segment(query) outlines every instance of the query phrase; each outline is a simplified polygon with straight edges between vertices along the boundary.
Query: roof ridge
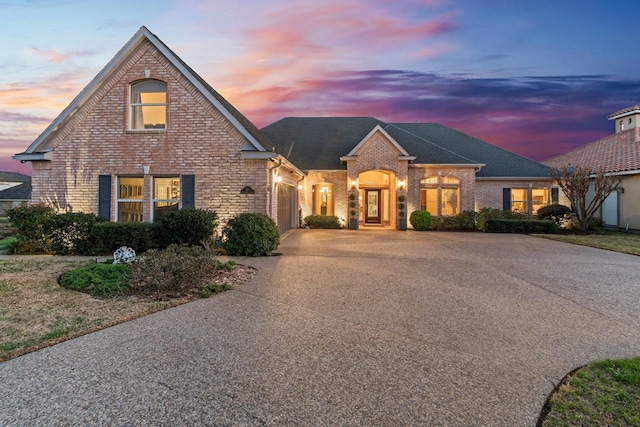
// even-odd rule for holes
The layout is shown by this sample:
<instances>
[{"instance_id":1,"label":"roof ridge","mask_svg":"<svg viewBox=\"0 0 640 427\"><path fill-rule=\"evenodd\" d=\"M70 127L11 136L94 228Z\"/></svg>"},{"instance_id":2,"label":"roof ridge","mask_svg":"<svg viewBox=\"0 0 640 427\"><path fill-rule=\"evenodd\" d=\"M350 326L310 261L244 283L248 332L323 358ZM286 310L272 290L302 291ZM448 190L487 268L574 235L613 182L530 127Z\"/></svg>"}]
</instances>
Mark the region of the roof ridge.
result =
<instances>
[{"instance_id":1,"label":"roof ridge","mask_svg":"<svg viewBox=\"0 0 640 427\"><path fill-rule=\"evenodd\" d=\"M418 139L426 142L432 145L450 153L467 161L474 163L482 163L475 160L468 158L457 153L434 142L424 137L415 134L392 123L387 123L383 129L385 129L390 126L391 126L414 137Z\"/></svg>"}]
</instances>

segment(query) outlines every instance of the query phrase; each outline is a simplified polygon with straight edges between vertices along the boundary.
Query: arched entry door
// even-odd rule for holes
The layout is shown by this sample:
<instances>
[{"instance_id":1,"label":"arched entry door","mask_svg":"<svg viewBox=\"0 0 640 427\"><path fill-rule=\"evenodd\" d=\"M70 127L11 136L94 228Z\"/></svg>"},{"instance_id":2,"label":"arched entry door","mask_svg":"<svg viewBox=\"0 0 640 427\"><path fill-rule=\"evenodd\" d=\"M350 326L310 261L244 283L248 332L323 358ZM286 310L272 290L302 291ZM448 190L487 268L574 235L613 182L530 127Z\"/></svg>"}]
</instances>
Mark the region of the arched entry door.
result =
<instances>
[{"instance_id":1,"label":"arched entry door","mask_svg":"<svg viewBox=\"0 0 640 427\"><path fill-rule=\"evenodd\" d=\"M359 199L359 223L366 225L390 225L394 223L395 219L395 212L392 208L395 195L395 191L396 177L394 173L380 170L371 170L360 173L358 177Z\"/></svg>"}]
</instances>

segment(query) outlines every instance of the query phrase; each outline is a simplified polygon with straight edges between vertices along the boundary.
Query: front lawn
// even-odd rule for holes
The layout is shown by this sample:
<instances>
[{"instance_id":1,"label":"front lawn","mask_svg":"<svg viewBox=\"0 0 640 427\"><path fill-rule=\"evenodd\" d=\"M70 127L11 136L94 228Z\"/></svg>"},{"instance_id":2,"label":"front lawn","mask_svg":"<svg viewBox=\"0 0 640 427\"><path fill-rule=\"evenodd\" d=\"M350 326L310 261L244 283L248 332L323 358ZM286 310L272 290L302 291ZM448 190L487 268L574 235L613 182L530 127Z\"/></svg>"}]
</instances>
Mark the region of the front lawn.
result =
<instances>
[{"instance_id":1,"label":"front lawn","mask_svg":"<svg viewBox=\"0 0 640 427\"><path fill-rule=\"evenodd\" d=\"M609 250L636 255L640 255L640 234L617 232L601 232L603 233L585 234L536 234L536 236L559 241L586 246Z\"/></svg>"}]
</instances>

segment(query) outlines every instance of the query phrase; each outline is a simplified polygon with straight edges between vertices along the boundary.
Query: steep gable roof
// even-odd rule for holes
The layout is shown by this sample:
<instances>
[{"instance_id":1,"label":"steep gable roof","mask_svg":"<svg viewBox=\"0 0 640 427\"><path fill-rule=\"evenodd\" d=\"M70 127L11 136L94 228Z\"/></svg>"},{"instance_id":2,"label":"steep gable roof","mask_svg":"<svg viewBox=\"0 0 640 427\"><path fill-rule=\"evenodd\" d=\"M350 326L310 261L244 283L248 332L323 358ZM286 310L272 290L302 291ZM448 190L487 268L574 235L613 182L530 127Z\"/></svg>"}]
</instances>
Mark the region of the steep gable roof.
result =
<instances>
[{"instance_id":1,"label":"steep gable roof","mask_svg":"<svg viewBox=\"0 0 640 427\"><path fill-rule=\"evenodd\" d=\"M548 167L455 130L435 123L385 123L372 117L289 117L274 123L262 129L272 142L278 151L303 170L333 170L346 169L346 165L340 162L340 158L352 152L357 145L378 126L385 131L400 148L410 156L415 157L414 164L465 165L481 169L477 172L477 178L524 177L549 178Z\"/></svg>"},{"instance_id":2,"label":"steep gable roof","mask_svg":"<svg viewBox=\"0 0 640 427\"><path fill-rule=\"evenodd\" d=\"M640 141L638 141L637 128L617 133L592 142L565 153L553 157L542 162L550 167L560 167L567 164L584 167L589 167L593 172L602 167L609 172L616 172L635 171L640 170Z\"/></svg>"},{"instance_id":3,"label":"steep gable roof","mask_svg":"<svg viewBox=\"0 0 640 427\"><path fill-rule=\"evenodd\" d=\"M244 149L251 151L268 152L273 149L271 142L245 117L208 84L192 69L159 39L143 25L136 33L120 50L112 59L91 81L62 112L23 153L16 154L13 158L19 160L44 160L48 159L47 153L52 150L48 143L52 135L69 121L78 110L89 101L91 97L112 74L116 72L120 65L126 62L136 49L144 42L148 40L166 57L168 61L180 71L202 94L210 102L222 113L247 140Z\"/></svg>"}]
</instances>

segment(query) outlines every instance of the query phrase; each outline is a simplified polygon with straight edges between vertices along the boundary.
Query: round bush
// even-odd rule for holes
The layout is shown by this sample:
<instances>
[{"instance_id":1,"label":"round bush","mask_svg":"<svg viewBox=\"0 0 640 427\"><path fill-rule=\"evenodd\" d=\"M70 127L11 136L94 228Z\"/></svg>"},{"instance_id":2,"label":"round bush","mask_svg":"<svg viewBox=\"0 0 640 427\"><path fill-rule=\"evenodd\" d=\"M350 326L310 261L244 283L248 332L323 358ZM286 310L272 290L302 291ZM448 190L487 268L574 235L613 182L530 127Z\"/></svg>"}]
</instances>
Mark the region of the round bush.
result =
<instances>
[{"instance_id":1,"label":"round bush","mask_svg":"<svg viewBox=\"0 0 640 427\"><path fill-rule=\"evenodd\" d=\"M278 228L274 221L265 214L249 213L242 213L230 220L223 229L223 236L225 239L223 243L223 247L229 255L236 256L267 256L279 246L279 233Z\"/></svg>"},{"instance_id":2,"label":"round bush","mask_svg":"<svg viewBox=\"0 0 640 427\"><path fill-rule=\"evenodd\" d=\"M415 230L422 231L428 230L431 224L432 220L432 216L428 211L422 210L418 210L412 212L409 219L410 223Z\"/></svg>"},{"instance_id":3,"label":"round bush","mask_svg":"<svg viewBox=\"0 0 640 427\"><path fill-rule=\"evenodd\" d=\"M541 208L537 211L537 216L539 220L543 220L548 219L552 220L559 225L560 223L566 216L571 214L571 209L566 206L558 204L550 204L552 205L545 206Z\"/></svg>"}]
</instances>

